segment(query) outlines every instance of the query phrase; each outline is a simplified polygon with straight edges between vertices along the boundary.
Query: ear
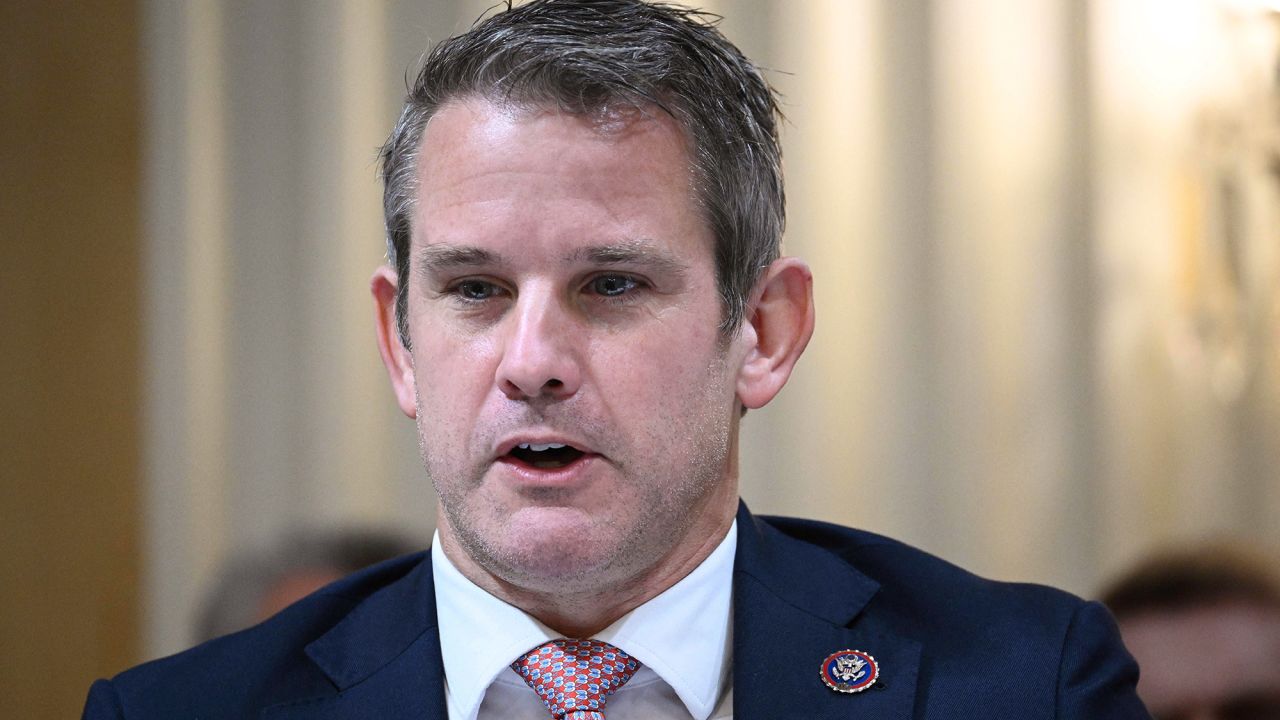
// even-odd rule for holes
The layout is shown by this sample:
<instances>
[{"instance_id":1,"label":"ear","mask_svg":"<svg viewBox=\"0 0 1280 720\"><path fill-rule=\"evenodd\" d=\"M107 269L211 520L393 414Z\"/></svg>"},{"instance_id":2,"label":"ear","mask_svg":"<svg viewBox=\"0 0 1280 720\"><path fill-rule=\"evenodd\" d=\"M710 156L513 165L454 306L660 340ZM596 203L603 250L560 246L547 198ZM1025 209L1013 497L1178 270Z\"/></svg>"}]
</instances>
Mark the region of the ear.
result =
<instances>
[{"instance_id":1,"label":"ear","mask_svg":"<svg viewBox=\"0 0 1280 720\"><path fill-rule=\"evenodd\" d=\"M740 340L747 345L737 382L737 394L744 407L754 409L762 407L772 400L788 380L795 365L811 338L815 321L811 271L805 263L797 258L780 258L770 265L759 282L747 310L748 314L740 331Z\"/></svg>"},{"instance_id":2,"label":"ear","mask_svg":"<svg viewBox=\"0 0 1280 720\"><path fill-rule=\"evenodd\" d=\"M384 265L376 270L371 280L370 287L375 303L375 323L378 345L382 361L387 371L400 408L409 418L416 418L416 388L412 356L401 342L395 312L397 285L396 270Z\"/></svg>"}]
</instances>

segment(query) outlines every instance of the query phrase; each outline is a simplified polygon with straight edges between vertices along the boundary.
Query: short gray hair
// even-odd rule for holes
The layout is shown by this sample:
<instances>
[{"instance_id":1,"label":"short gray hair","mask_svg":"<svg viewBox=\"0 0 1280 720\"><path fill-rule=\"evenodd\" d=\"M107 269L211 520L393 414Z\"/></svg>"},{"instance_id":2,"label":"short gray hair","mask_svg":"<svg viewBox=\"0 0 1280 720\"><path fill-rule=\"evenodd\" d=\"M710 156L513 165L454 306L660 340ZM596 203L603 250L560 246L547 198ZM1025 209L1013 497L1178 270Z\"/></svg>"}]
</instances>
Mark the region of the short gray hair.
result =
<instances>
[{"instance_id":1,"label":"short gray hair","mask_svg":"<svg viewBox=\"0 0 1280 720\"><path fill-rule=\"evenodd\" d=\"M764 269L778 257L785 222L784 191L777 128L781 116L775 94L757 67L719 32L715 15L667 4L627 0L537 0L514 7L509 0L503 11L478 21L468 32L440 43L428 55L410 89L401 114L380 155L389 261L397 271L396 319L401 342L410 347L407 318L411 217L417 194L416 171L423 130L431 117L449 100L475 95L500 102L555 106L568 113L589 114L619 106L658 107L676 119L692 141L695 189L715 239L715 262L723 315L721 330L729 334L743 322L748 297Z\"/></svg>"}]
</instances>

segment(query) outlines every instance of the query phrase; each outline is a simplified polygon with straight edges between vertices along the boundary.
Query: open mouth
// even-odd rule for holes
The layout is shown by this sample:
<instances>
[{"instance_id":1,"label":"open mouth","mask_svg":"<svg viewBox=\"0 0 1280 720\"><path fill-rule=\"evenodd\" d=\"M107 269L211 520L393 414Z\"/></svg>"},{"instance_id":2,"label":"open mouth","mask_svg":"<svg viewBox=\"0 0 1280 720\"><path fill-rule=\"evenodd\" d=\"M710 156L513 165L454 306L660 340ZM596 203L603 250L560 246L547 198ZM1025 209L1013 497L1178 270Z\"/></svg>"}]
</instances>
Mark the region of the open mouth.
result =
<instances>
[{"instance_id":1,"label":"open mouth","mask_svg":"<svg viewBox=\"0 0 1280 720\"><path fill-rule=\"evenodd\" d=\"M582 451L562 443L522 443L511 450L509 456L525 464L538 469L558 469L567 466L585 455Z\"/></svg>"}]
</instances>

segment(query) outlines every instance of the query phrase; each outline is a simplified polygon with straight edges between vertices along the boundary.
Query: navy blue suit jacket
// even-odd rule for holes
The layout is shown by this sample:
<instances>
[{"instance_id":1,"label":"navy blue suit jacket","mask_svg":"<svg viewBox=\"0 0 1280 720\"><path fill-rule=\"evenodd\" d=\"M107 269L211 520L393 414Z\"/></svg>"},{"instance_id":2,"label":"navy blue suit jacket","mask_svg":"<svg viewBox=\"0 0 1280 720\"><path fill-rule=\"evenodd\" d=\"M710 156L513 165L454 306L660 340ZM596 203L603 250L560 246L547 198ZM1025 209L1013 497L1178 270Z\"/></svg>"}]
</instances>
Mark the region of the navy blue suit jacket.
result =
<instances>
[{"instance_id":1,"label":"navy blue suit jacket","mask_svg":"<svg viewBox=\"0 0 1280 720\"><path fill-rule=\"evenodd\" d=\"M907 546L877 535L819 522L754 516L741 507L734 575L734 716L736 720L867 718L875 720L965 718L988 720L1131 720L1149 717L1134 692L1138 672L1105 608L1049 588L987 581ZM256 627L138 667L92 685L83 718L325 720L373 718L380 720L446 720L430 554L421 553L378 565L325 588ZM830 653L846 649L864 650L880 663L880 681L857 695L836 693L820 682L820 664Z\"/></svg>"}]
</instances>

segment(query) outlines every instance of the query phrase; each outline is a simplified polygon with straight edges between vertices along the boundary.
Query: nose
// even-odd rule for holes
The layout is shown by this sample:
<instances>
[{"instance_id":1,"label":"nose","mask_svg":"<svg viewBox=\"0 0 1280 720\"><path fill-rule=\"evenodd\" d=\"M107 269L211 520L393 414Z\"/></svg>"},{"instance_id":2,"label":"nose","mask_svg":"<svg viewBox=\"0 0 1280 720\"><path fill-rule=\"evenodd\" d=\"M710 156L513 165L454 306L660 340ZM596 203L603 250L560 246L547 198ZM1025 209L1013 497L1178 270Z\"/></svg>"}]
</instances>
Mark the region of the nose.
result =
<instances>
[{"instance_id":1,"label":"nose","mask_svg":"<svg viewBox=\"0 0 1280 720\"><path fill-rule=\"evenodd\" d=\"M527 292L521 295L507 320L509 326L495 380L500 390L511 400L557 400L569 398L578 391L581 379L581 370L574 343L577 333L570 315L551 292Z\"/></svg>"}]
</instances>

